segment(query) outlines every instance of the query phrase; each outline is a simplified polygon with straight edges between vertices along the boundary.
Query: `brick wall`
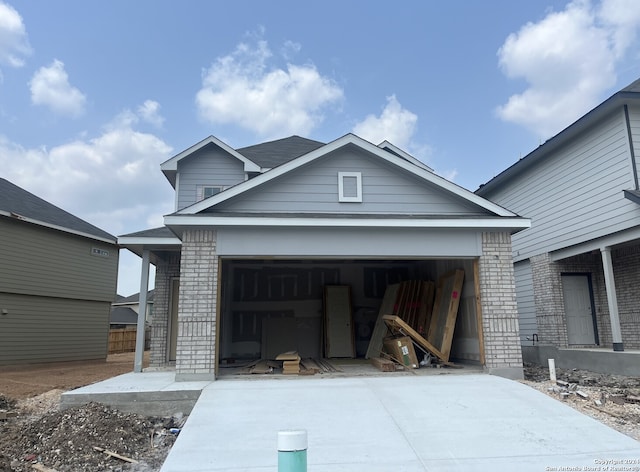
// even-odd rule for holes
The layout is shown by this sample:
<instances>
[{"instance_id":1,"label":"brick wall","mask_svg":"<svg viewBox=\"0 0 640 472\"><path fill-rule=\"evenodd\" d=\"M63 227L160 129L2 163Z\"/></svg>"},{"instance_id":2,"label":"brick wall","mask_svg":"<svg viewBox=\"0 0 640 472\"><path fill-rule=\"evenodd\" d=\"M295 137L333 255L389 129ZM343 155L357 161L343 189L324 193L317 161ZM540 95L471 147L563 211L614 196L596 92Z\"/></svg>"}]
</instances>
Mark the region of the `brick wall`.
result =
<instances>
[{"instance_id":1,"label":"brick wall","mask_svg":"<svg viewBox=\"0 0 640 472\"><path fill-rule=\"evenodd\" d=\"M562 288L560 274L557 264L551 261L547 253L530 258L534 293L534 301L536 309L536 318L538 329L538 338L540 343L566 347L568 342L566 327L564 316Z\"/></svg>"},{"instance_id":2,"label":"brick wall","mask_svg":"<svg viewBox=\"0 0 640 472\"><path fill-rule=\"evenodd\" d=\"M169 312L171 301L171 280L175 277L179 277L180 273L180 254L174 254L169 256L156 264L154 306L151 330L150 361L150 367L159 367L167 364L168 354L168 340Z\"/></svg>"},{"instance_id":3,"label":"brick wall","mask_svg":"<svg viewBox=\"0 0 640 472\"><path fill-rule=\"evenodd\" d=\"M599 252L582 254L555 262L551 261L548 254L539 255L531 258L539 341L544 344L550 344L560 347L568 346L561 277L561 273L583 273L591 275L594 302L599 341L601 346L610 348L612 344L611 325L601 254ZM622 337L625 349L640 349L640 343L640 265L640 244L612 250L612 257Z\"/></svg>"},{"instance_id":4,"label":"brick wall","mask_svg":"<svg viewBox=\"0 0 640 472\"><path fill-rule=\"evenodd\" d=\"M515 291L515 284L511 244L511 237L509 233L483 233L482 240L483 254L479 261L480 295L482 303L482 312L486 366L489 371L504 372L509 376L522 378L522 356L519 335L518 315Z\"/></svg>"},{"instance_id":5,"label":"brick wall","mask_svg":"<svg viewBox=\"0 0 640 472\"><path fill-rule=\"evenodd\" d=\"M179 319L176 364L176 380L203 379L214 379L216 362L215 356L216 346L218 259L216 252L216 230L191 230L184 233L182 239L182 251L180 277L179 306Z\"/></svg>"}]
</instances>

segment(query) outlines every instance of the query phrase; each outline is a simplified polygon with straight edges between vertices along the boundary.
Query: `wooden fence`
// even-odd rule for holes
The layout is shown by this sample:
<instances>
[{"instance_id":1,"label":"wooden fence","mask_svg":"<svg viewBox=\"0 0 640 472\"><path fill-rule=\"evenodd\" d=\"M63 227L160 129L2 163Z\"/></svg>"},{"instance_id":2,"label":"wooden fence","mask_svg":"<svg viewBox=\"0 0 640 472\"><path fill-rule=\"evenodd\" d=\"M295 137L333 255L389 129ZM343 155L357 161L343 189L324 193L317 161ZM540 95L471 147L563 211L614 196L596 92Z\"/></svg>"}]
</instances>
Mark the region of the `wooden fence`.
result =
<instances>
[{"instance_id":1,"label":"wooden fence","mask_svg":"<svg viewBox=\"0 0 640 472\"><path fill-rule=\"evenodd\" d=\"M109 349L108 353L111 354L127 352L134 352L136 345L136 327L131 328L115 329L109 330L109 336L108 343Z\"/></svg>"}]
</instances>

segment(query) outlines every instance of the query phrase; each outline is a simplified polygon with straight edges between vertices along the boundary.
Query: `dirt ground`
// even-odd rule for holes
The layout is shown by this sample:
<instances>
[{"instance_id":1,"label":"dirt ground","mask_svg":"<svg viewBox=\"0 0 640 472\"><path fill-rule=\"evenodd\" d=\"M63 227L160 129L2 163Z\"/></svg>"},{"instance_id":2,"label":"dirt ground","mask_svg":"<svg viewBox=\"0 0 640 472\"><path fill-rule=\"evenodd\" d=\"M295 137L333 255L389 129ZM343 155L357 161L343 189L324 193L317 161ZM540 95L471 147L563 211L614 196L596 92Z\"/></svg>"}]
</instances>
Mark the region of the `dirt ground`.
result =
<instances>
[{"instance_id":1,"label":"dirt ground","mask_svg":"<svg viewBox=\"0 0 640 472\"><path fill-rule=\"evenodd\" d=\"M128 471L151 472L158 471L176 438L175 434L184 424L187 417L153 418L120 412L104 405L94 403L63 411L58 410L60 395L65 391L131 371L133 366L133 353L110 356L107 362L80 362L0 368L0 472L23 472L37 470L53 472L100 471ZM547 368L527 365L524 383L633 438L640 441L640 378L606 375L584 371L556 369L559 383L550 382ZM139 461L133 463L95 449L99 447L124 458Z\"/></svg>"},{"instance_id":2,"label":"dirt ground","mask_svg":"<svg viewBox=\"0 0 640 472\"><path fill-rule=\"evenodd\" d=\"M524 383L560 401L565 402L573 408L640 442L640 378L596 373L575 369L556 369L557 383L550 380L549 369L533 365L525 365L525 378Z\"/></svg>"},{"instance_id":3,"label":"dirt ground","mask_svg":"<svg viewBox=\"0 0 640 472\"><path fill-rule=\"evenodd\" d=\"M140 471L151 472L159 470L176 438L176 433L184 424L187 418L181 415L168 418L147 417L118 411L104 405L94 403L63 411L58 410L60 395L65 391L100 381L133 370L134 353L110 355L107 361L73 362L10 367L0 367L0 472L18 471L34 471L34 465L45 471L69 472L82 471ZM131 462L97 450L96 447L135 461ZM143 365L149 364L147 352Z\"/></svg>"}]
</instances>

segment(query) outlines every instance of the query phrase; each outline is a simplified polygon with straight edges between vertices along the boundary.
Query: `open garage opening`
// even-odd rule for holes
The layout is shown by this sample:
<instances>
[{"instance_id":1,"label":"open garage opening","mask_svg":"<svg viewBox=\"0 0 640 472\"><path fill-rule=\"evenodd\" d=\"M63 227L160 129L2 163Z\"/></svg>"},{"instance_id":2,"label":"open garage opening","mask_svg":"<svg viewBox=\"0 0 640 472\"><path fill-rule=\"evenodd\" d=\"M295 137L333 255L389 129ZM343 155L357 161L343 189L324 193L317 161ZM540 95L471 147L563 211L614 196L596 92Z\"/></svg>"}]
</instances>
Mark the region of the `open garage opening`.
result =
<instances>
[{"instance_id":1,"label":"open garage opening","mask_svg":"<svg viewBox=\"0 0 640 472\"><path fill-rule=\"evenodd\" d=\"M432 281L436 287L440 277L457 270L464 271L464 281L460 292L450 356L450 362L480 365L484 363L478 284L477 258L457 259L291 259L244 259L230 258L222 260L218 357L222 366L244 364L257 359L269 360L287 351L297 351L301 358L348 358L365 359L372 335L387 289L395 284L411 281ZM343 336L328 332L327 311L345 309L344 296L348 302L349 336ZM340 287L335 294L342 299L337 302L340 306L331 306L326 294L329 287ZM416 353L420 361L424 354L423 349L416 345Z\"/></svg>"}]
</instances>

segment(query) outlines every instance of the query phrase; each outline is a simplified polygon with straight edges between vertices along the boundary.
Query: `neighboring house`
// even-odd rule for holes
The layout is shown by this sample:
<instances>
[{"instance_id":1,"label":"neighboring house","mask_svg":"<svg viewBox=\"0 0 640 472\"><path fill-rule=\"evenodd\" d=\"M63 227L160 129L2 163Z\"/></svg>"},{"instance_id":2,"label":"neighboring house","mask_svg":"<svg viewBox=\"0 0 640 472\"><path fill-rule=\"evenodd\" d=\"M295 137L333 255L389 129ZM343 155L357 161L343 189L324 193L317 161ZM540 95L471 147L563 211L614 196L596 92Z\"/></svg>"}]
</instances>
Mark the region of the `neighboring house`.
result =
<instances>
[{"instance_id":1,"label":"neighboring house","mask_svg":"<svg viewBox=\"0 0 640 472\"><path fill-rule=\"evenodd\" d=\"M113 324L137 325L137 317L140 310L139 299L141 294L137 293L127 297L118 295L112 304L111 317L111 324ZM152 319L154 292L154 290L149 290L146 298L147 308L145 318L145 323L150 324Z\"/></svg>"},{"instance_id":2,"label":"neighboring house","mask_svg":"<svg viewBox=\"0 0 640 472\"><path fill-rule=\"evenodd\" d=\"M529 221L434 174L430 168L388 142L376 146L350 133L327 144L295 136L235 150L212 135L163 163L160 168L175 190L175 212L164 219L165 226L119 237L120 244L143 257L143 274L148 273L149 261L156 266L154 309L151 346L151 366L175 365L177 380L214 379L221 362L260 357L268 349L292 346L304 357L323 357L323 287L337 284L350 286L359 356L363 355L387 285L407 279L436 279L455 269L465 269L465 281L460 298L460 307L451 358L483 364L489 372L512 377L523 377L511 250L511 234L530 226Z\"/></svg>"},{"instance_id":3,"label":"neighboring house","mask_svg":"<svg viewBox=\"0 0 640 472\"><path fill-rule=\"evenodd\" d=\"M4 179L0 179L0 365L95 359L106 359L110 308L116 292L119 251L115 237L20 188Z\"/></svg>"},{"instance_id":4,"label":"neighboring house","mask_svg":"<svg viewBox=\"0 0 640 472\"><path fill-rule=\"evenodd\" d=\"M552 345L558 348L587 348L600 347L615 351L640 348L640 198L637 156L640 152L640 81L636 81L614 95L478 189L477 194L531 219L532 227L513 236L513 249L520 318L521 339L524 346ZM562 350L549 356L571 356L575 367L595 367L588 364L577 364L575 353ZM540 349L527 348L535 357Z\"/></svg>"},{"instance_id":5,"label":"neighboring house","mask_svg":"<svg viewBox=\"0 0 640 472\"><path fill-rule=\"evenodd\" d=\"M112 304L110 315L109 353L130 352L135 350L136 345L138 318L140 309L139 300L139 293L126 297L117 295L115 300ZM150 343L150 330L154 292L154 290L147 292L147 307L145 319L145 350L149 349Z\"/></svg>"},{"instance_id":6,"label":"neighboring house","mask_svg":"<svg viewBox=\"0 0 640 472\"><path fill-rule=\"evenodd\" d=\"M138 322L138 313L131 308L126 306L112 306L109 321L110 325L110 329L123 329L127 328L136 329Z\"/></svg>"}]
</instances>

